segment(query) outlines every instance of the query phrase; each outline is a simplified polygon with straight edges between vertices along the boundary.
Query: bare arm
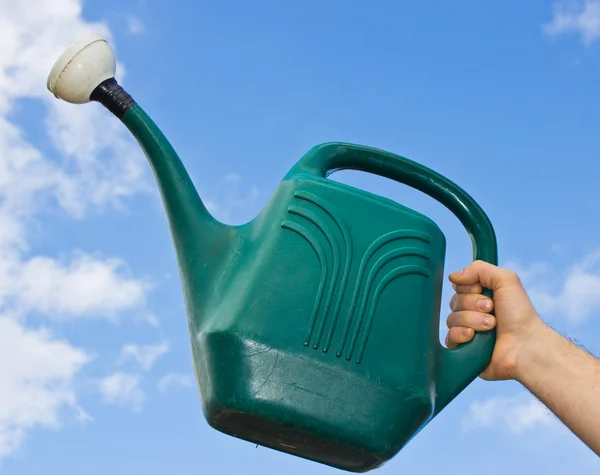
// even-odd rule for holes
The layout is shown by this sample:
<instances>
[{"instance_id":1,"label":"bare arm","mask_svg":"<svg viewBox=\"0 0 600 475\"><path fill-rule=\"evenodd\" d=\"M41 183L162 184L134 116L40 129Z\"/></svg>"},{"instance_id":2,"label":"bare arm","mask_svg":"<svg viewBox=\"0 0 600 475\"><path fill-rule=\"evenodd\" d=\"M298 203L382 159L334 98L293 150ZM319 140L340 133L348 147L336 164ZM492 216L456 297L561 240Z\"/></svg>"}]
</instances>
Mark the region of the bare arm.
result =
<instances>
[{"instance_id":1,"label":"bare arm","mask_svg":"<svg viewBox=\"0 0 600 475\"><path fill-rule=\"evenodd\" d=\"M534 339L524 346L516 378L539 399L576 435L600 457L600 361L550 328L545 326Z\"/></svg>"},{"instance_id":2,"label":"bare arm","mask_svg":"<svg viewBox=\"0 0 600 475\"><path fill-rule=\"evenodd\" d=\"M472 339L475 330L481 331L496 327L497 339L492 361L481 377L487 380L515 379L522 384L543 403L578 437L600 457L600 361L559 334L544 323L536 312L517 275L510 271L478 261L449 277L456 291L451 301L452 312L447 319L449 330L446 340L448 347L455 347ZM482 287L489 288L495 292L493 301L482 295ZM494 309L495 318L489 313ZM491 325L484 325L487 319Z\"/></svg>"}]
</instances>

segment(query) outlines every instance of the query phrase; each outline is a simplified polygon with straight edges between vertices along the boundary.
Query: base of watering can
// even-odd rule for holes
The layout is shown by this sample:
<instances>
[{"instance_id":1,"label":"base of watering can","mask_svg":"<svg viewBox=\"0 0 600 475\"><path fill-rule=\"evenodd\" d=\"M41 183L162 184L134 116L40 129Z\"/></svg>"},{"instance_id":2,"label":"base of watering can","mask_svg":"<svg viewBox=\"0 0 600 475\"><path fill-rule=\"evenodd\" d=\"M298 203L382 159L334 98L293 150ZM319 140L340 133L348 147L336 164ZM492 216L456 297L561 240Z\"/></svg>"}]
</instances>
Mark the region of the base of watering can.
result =
<instances>
[{"instance_id":1,"label":"base of watering can","mask_svg":"<svg viewBox=\"0 0 600 475\"><path fill-rule=\"evenodd\" d=\"M279 451L344 470L357 473L363 473L378 467L387 461L378 458L370 454L342 444L338 444L310 433L300 431L293 427L286 426L247 414L237 413L223 413L213 427L221 432L246 441Z\"/></svg>"},{"instance_id":2,"label":"base of watering can","mask_svg":"<svg viewBox=\"0 0 600 475\"><path fill-rule=\"evenodd\" d=\"M362 473L379 467L396 455L430 418L433 406L428 392L397 384L393 381L375 380L365 375L356 363L341 362L336 356L299 345L294 349L277 348L257 335L228 331L203 333L196 341L199 345L195 348L197 371L204 414L209 425L220 432L246 441L349 472Z\"/></svg>"}]
</instances>

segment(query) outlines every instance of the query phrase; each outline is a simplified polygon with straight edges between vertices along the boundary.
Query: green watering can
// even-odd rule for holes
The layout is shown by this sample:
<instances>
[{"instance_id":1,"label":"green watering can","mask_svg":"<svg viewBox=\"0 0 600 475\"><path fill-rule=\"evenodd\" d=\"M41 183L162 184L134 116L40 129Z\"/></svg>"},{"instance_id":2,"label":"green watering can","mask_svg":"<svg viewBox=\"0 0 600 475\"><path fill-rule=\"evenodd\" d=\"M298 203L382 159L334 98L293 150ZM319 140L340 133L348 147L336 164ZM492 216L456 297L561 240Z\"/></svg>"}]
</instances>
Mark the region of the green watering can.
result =
<instances>
[{"instance_id":1,"label":"green watering can","mask_svg":"<svg viewBox=\"0 0 600 475\"><path fill-rule=\"evenodd\" d=\"M378 467L390 459L489 365L495 341L495 331L477 333L472 341L450 351L439 342L439 322L446 239L436 224L425 216L382 197L327 179L334 170L351 169L372 173L412 186L441 202L460 219L472 238L474 257L497 265L497 243L492 225L478 204L456 184L418 163L378 149L343 143L327 143L314 147L291 168L260 213L250 223L230 227L214 219L207 210L177 154L154 122L115 81L115 59L108 43L97 35L73 43L57 61L48 77L48 88L55 96L72 103L100 102L128 128L144 151L158 184L175 247L188 319L196 378L207 423L218 431L263 446L348 471L365 472Z\"/></svg>"}]
</instances>

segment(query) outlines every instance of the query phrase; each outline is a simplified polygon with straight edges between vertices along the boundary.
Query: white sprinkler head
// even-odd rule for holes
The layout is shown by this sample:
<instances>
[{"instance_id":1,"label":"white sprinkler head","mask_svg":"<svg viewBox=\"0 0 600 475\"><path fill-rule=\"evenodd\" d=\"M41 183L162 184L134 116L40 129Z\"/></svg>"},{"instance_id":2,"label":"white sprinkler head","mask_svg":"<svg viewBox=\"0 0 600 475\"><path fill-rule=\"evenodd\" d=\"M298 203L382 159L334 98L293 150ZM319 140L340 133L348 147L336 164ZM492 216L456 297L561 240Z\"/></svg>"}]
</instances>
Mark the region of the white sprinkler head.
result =
<instances>
[{"instance_id":1,"label":"white sprinkler head","mask_svg":"<svg viewBox=\"0 0 600 475\"><path fill-rule=\"evenodd\" d=\"M114 54L106 40L98 35L94 34L83 38L70 45L56 61L48 76L47 87L56 97L71 103L79 104L89 102L90 96L96 87L105 80L114 77L116 70L116 63Z\"/></svg>"}]
</instances>

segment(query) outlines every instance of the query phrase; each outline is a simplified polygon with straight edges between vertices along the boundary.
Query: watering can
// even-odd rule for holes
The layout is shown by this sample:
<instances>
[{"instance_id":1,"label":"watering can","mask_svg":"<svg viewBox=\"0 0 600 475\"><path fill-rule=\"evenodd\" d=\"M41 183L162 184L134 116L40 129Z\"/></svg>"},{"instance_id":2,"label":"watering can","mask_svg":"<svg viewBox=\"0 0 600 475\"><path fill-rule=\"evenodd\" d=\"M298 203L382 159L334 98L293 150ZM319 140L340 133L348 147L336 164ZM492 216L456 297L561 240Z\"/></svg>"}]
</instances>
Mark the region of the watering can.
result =
<instances>
[{"instance_id":1,"label":"watering can","mask_svg":"<svg viewBox=\"0 0 600 475\"><path fill-rule=\"evenodd\" d=\"M206 420L215 430L256 444L350 472L365 472L380 466L393 457L483 371L490 361L495 341L495 331L477 332L472 341L450 351L439 343L439 323L446 243L444 234L431 219L394 201L329 179L335 170L350 169L380 175L415 188L444 204L462 222L471 237L475 258L497 265L497 246L494 230L484 211L465 191L445 177L409 159L374 148L345 143L326 143L313 147L288 172L262 210L250 223L231 227L216 220L205 207L179 157L156 124L115 79L115 57L104 38L92 35L71 45L56 62L48 77L48 89L57 97L72 103L100 102L127 127L145 153L157 182L174 244L190 332L195 375Z\"/></svg>"}]
</instances>

